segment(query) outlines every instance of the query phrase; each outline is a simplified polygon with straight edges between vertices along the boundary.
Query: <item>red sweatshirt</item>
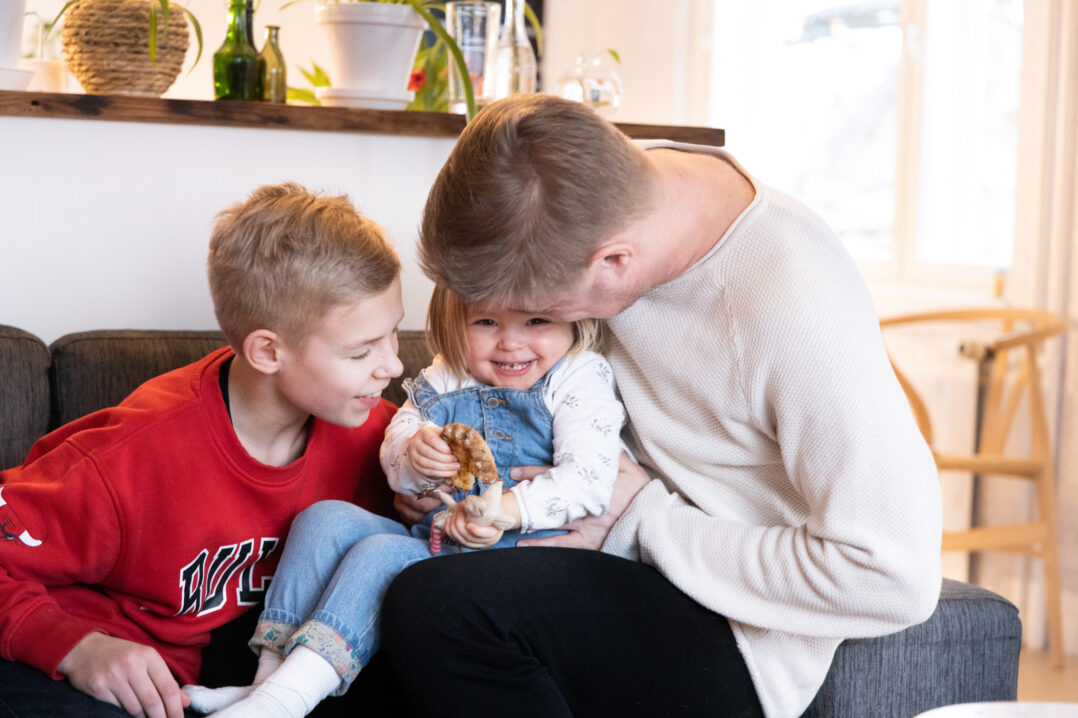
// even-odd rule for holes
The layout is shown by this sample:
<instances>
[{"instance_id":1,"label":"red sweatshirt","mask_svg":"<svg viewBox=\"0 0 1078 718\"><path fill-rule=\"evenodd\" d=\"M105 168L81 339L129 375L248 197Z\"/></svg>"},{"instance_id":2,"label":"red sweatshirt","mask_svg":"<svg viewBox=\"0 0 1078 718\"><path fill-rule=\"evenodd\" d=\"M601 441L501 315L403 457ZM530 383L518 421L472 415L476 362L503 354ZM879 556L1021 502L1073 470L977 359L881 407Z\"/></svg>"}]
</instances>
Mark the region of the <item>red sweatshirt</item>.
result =
<instances>
[{"instance_id":1,"label":"red sweatshirt","mask_svg":"<svg viewBox=\"0 0 1078 718\"><path fill-rule=\"evenodd\" d=\"M23 466L0 472L0 598L0 658L26 662L55 677L59 661L92 630L150 645L158 650L182 684L196 681L210 630L233 619L259 602L276 566L291 519L302 509L321 499L350 500L379 513L393 516L392 497L379 465L378 449L395 407L384 400L361 428L347 429L314 419L304 455L286 467L265 466L249 456L234 433L219 387L219 367L232 353L224 348L191 365L156 378L139 387L122 404L79 419L38 440Z\"/></svg>"}]
</instances>

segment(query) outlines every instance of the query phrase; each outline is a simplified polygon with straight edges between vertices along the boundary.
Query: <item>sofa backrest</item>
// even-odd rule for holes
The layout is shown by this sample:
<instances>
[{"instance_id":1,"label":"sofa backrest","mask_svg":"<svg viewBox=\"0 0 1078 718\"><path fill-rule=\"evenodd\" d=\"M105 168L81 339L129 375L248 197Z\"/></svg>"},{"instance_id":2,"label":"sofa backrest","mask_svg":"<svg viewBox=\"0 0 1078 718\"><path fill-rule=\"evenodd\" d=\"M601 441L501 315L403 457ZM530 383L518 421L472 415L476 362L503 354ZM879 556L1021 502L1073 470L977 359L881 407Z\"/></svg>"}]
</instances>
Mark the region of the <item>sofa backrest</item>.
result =
<instances>
[{"instance_id":1,"label":"sofa backrest","mask_svg":"<svg viewBox=\"0 0 1078 718\"><path fill-rule=\"evenodd\" d=\"M227 343L220 331L112 330L98 330L69 334L61 337L51 344L50 391L50 430L99 409L118 404L137 387L151 378L195 361Z\"/></svg>"},{"instance_id":2,"label":"sofa backrest","mask_svg":"<svg viewBox=\"0 0 1078 718\"><path fill-rule=\"evenodd\" d=\"M20 464L35 440L47 431L49 424L49 379L48 374L50 357L48 348L38 337L16 328L0 325L0 469Z\"/></svg>"},{"instance_id":3,"label":"sofa backrest","mask_svg":"<svg viewBox=\"0 0 1078 718\"><path fill-rule=\"evenodd\" d=\"M64 335L47 347L38 337L19 329L0 325L0 468L15 466L22 462L34 441L46 432L93 411L117 404L139 385L151 378L194 361L225 344L224 336L217 331L139 330L97 330ZM383 395L398 406L406 397L400 382L429 364L431 357L421 330L399 332L399 352L404 368L402 376L394 380Z\"/></svg>"}]
</instances>

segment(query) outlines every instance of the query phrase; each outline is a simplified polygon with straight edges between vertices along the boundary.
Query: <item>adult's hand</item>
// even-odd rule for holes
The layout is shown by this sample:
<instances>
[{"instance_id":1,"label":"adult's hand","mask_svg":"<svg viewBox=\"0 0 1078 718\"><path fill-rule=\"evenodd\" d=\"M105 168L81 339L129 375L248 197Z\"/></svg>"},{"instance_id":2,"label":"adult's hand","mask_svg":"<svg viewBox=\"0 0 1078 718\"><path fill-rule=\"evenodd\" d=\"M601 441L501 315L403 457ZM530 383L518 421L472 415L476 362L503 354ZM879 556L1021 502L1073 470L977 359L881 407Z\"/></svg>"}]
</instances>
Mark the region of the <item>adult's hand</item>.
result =
<instances>
[{"instance_id":1,"label":"adult's hand","mask_svg":"<svg viewBox=\"0 0 1078 718\"><path fill-rule=\"evenodd\" d=\"M183 718L184 707L190 703L189 698L183 694L163 659L155 649L138 643L95 632L87 635L64 657L58 668L76 689L97 699L120 707L131 715L152 718Z\"/></svg>"},{"instance_id":2,"label":"adult's hand","mask_svg":"<svg viewBox=\"0 0 1078 718\"><path fill-rule=\"evenodd\" d=\"M394 499L394 507L407 525L413 525L425 516L430 510L443 505L436 496L423 498L397 493Z\"/></svg>"},{"instance_id":3,"label":"adult's hand","mask_svg":"<svg viewBox=\"0 0 1078 718\"><path fill-rule=\"evenodd\" d=\"M546 546L597 549L601 548L612 526L628 507L637 494L650 480L646 473L642 468L623 453L619 460L619 469L609 507L606 512L598 516L587 516L574 520L564 527L569 533L556 536L538 539L527 539L516 542L518 546ZM520 467L520 478L533 478L546 470L541 467ZM515 472L512 477L518 478Z\"/></svg>"}]
</instances>

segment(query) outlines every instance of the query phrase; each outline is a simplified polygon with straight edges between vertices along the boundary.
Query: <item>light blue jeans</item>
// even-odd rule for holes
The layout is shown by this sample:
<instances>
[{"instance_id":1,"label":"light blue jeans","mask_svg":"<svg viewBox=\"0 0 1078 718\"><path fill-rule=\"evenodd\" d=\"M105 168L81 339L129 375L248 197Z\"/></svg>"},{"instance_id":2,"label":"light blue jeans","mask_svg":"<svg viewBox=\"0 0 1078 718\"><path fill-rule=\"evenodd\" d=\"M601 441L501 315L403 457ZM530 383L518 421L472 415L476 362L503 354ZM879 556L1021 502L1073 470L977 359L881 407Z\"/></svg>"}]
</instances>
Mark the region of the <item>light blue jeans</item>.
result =
<instances>
[{"instance_id":1,"label":"light blue jeans","mask_svg":"<svg viewBox=\"0 0 1078 718\"><path fill-rule=\"evenodd\" d=\"M383 597L394 578L410 564L431 557L428 540L430 516L410 531L401 524L343 501L321 501L307 508L294 519L277 569L266 595L266 603L250 645L258 652L263 646L286 655L298 644L317 652L337 670L343 684L334 695L342 695L380 646L379 617ZM519 531L507 531L493 548L513 547L522 536ZM446 539L442 545L442 554L470 551ZM559 530L531 532L529 539L565 533Z\"/></svg>"}]
</instances>

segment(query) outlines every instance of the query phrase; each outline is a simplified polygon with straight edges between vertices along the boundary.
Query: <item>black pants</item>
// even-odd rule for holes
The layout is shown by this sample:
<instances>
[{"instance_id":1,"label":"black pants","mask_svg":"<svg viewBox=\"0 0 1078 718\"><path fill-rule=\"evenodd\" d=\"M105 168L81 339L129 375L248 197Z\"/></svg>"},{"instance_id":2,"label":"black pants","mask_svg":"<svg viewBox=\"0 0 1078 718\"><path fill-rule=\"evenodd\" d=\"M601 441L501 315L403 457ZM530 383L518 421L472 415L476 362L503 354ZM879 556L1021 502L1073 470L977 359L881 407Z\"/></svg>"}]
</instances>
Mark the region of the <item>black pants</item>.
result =
<instances>
[{"instance_id":1,"label":"black pants","mask_svg":"<svg viewBox=\"0 0 1078 718\"><path fill-rule=\"evenodd\" d=\"M591 551L549 548L488 551L441 557L410 566L392 583L383 605L383 654L387 651L415 715L440 716L588 717L626 716L761 716L762 712L751 680L726 619L699 606L650 567Z\"/></svg>"}]
</instances>

